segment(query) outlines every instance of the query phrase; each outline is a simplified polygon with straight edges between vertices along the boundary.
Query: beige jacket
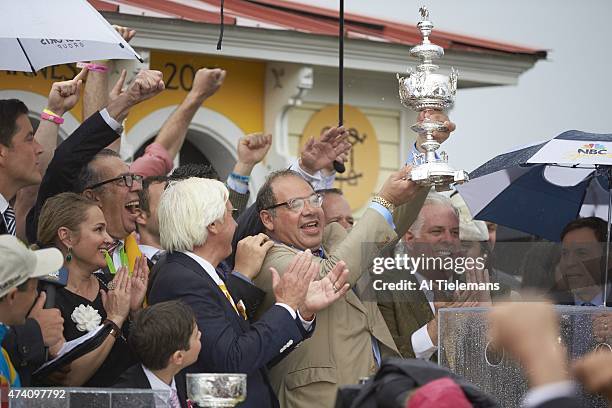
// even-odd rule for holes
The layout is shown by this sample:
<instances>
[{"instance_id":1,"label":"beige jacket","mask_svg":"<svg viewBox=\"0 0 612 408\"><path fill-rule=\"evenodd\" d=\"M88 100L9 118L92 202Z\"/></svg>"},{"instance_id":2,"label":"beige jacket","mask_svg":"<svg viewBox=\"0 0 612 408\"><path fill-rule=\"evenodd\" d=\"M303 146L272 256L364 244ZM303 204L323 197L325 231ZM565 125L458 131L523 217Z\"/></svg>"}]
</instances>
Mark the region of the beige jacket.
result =
<instances>
[{"instance_id":1,"label":"beige jacket","mask_svg":"<svg viewBox=\"0 0 612 408\"><path fill-rule=\"evenodd\" d=\"M316 328L312 337L304 342L289 355L271 369L270 378L282 408L334 407L338 386L357 383L361 377L375 373L376 365L372 349L372 335L378 340L382 357L400 355L375 301L362 302L351 289L345 297L317 314ZM368 270L373 258L387 245L393 245L415 219L428 191L424 190L409 204L399 207L394 214L397 232L391 228L384 218L376 210L368 209L349 234L337 223L330 224L325 230L323 245L327 259L321 259L320 277L324 277L340 259L345 261L349 270L349 282L353 288L364 270ZM298 250L278 243L268 252L260 273L255 280L256 285L267 292L266 297L258 312L262 313L275 303L269 267L273 267L282 274Z\"/></svg>"}]
</instances>

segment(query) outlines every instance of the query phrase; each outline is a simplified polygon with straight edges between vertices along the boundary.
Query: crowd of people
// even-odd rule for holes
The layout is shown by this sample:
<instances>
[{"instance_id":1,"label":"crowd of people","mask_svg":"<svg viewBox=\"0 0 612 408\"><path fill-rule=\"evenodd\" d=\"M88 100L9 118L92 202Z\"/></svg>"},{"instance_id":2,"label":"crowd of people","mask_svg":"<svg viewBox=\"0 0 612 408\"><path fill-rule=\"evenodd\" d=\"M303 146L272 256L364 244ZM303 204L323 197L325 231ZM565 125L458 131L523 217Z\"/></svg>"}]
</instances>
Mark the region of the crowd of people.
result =
<instances>
[{"instance_id":1,"label":"crowd of people","mask_svg":"<svg viewBox=\"0 0 612 408\"><path fill-rule=\"evenodd\" d=\"M143 388L167 391L155 406L187 407L186 373L246 373L247 398L239 407L334 407L340 388L374 376L389 357L436 362L439 342L439 309L451 307L493 306L489 317L492 342L522 363L530 388L524 403L530 407L578 406L574 388L577 380L588 390L612 399L612 353L608 350L590 354L570 367L559 334L558 320L549 301L527 301L528 269L524 279L494 266L497 225L474 220L457 192L451 198L410 181L410 164L392 173L357 221L342 191L334 187L334 161L345 161L351 145L344 127L330 127L318 140L310 139L291 168L274 170L251 199L250 178L254 166L264 161L273 137L259 133L241 137L237 147L237 161L227 179L221 181L212 167L195 163L172 168L197 109L224 85L224 69L198 69L191 91L164 124L142 156L128 164L118 153L123 122L132 108L164 91L164 80L160 71L141 70L128 85L124 70L114 86L107 84L111 61L106 72L82 70L74 79L53 84L41 123L34 132L25 104L17 99L0 100L0 338L2 342L0 382L11 387L44 386ZM552 251L538 287L553 303L603 307L606 222L593 217L574 220L563 229L560 251ZM389 290L376 293L372 288L372 263L376 257L406 257L426 259L466 258L483 259L483 265L467 267L458 279L446 268L423 266L409 272L398 267L385 270L385 283L413 284L418 290ZM481 406L449 376L404 392L398 407ZM95 348L50 372L39 368L61 356L64 344L100 330L105 334ZM78 104L83 93L83 122L65 141L57 145L62 116ZM592 321L593 336L602 344L612 344L612 313L599 313ZM495 284L500 290L443 290L422 284L434 280L481 285ZM443 143L456 127L443 112L427 112L420 114L446 123L448 131L434 134ZM419 154L422 135L418 136L409 156ZM118 28L127 41L134 36L133 30Z\"/></svg>"}]
</instances>

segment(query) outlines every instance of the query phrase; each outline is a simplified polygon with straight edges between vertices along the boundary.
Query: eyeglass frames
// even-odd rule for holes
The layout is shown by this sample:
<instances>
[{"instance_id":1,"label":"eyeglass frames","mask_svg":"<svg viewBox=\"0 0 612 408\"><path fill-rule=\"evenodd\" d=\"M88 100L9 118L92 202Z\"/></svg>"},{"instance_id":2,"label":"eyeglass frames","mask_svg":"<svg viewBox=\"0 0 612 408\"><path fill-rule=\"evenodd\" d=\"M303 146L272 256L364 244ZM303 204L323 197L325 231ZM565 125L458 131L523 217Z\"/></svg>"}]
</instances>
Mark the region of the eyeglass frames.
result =
<instances>
[{"instance_id":1,"label":"eyeglass frames","mask_svg":"<svg viewBox=\"0 0 612 408\"><path fill-rule=\"evenodd\" d=\"M290 210L295 212L299 212L303 209L306 202L308 202L310 206L318 208L322 206L323 197L321 194L315 193L307 197L301 198L296 198L280 203L274 205L263 209L268 210L280 207L281 206L286 206Z\"/></svg>"},{"instance_id":2,"label":"eyeglass frames","mask_svg":"<svg viewBox=\"0 0 612 408\"><path fill-rule=\"evenodd\" d=\"M117 177L100 182L93 185L85 188L85 190L90 189L95 189L100 187L106 184L114 182L121 180L126 187L131 188L134 182L142 182L143 176L136 174L129 173Z\"/></svg>"}]
</instances>

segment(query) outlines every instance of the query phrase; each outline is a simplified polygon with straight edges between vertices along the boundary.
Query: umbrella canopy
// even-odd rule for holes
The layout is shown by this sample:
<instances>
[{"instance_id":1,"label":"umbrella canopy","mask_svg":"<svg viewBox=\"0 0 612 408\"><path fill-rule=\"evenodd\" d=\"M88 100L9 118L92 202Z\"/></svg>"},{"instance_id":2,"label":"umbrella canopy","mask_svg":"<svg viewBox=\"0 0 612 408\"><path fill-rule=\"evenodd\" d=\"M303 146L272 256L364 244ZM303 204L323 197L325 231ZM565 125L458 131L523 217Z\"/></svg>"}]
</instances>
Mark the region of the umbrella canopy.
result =
<instances>
[{"instance_id":1,"label":"umbrella canopy","mask_svg":"<svg viewBox=\"0 0 612 408\"><path fill-rule=\"evenodd\" d=\"M133 49L99 13L85 0L66 0L51 2L47 0L24 0L20 1L0 1L0 70L25 71L35 71L47 66L73 62L106 59L142 59Z\"/></svg>"},{"instance_id":2,"label":"umbrella canopy","mask_svg":"<svg viewBox=\"0 0 612 408\"><path fill-rule=\"evenodd\" d=\"M592 134L573 130L564 133L549 141L514 150L496 157L479 167L470 174L470 182L457 187L475 219L490 221L554 241L559 241L562 229L569 222L581 216L597 216L607 220L609 198L607 170L612 168L612 134Z\"/></svg>"}]
</instances>

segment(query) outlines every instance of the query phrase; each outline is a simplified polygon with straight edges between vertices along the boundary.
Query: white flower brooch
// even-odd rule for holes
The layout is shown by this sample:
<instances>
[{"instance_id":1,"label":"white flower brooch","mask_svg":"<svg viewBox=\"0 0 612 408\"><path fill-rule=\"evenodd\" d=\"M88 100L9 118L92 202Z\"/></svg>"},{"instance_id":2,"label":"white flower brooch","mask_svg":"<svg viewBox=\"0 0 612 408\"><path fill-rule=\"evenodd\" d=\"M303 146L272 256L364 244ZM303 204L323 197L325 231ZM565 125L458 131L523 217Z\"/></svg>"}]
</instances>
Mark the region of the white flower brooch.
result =
<instances>
[{"instance_id":1,"label":"white flower brooch","mask_svg":"<svg viewBox=\"0 0 612 408\"><path fill-rule=\"evenodd\" d=\"M81 304L75 308L71 315L72 322L75 322L79 331L88 332L92 331L100 325L101 321L101 317L97 310L90 306Z\"/></svg>"}]
</instances>

